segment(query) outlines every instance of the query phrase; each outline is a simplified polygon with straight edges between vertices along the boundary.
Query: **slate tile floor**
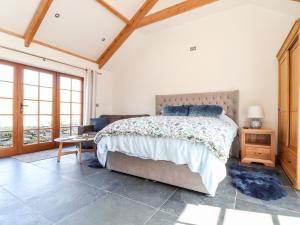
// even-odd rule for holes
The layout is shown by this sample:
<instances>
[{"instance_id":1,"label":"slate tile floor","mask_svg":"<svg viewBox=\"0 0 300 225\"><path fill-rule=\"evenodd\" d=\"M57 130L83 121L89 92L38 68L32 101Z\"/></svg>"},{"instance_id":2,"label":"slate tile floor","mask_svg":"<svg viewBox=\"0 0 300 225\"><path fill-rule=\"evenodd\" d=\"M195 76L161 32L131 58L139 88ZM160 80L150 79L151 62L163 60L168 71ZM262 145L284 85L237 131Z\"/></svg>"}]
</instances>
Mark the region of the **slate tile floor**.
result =
<instances>
[{"instance_id":1,"label":"slate tile floor","mask_svg":"<svg viewBox=\"0 0 300 225\"><path fill-rule=\"evenodd\" d=\"M85 165L79 165L75 155L63 156L61 162L57 163L55 158L48 159L30 163L25 163L12 158L0 159L0 225L49 225L53 224L66 225L171 225L233 225L237 224L266 225L300 225L300 193L291 188L288 180L280 168L276 168L285 184L285 189L289 192L287 197L277 201L264 201L245 196L231 186L231 178L227 177L220 185L215 197L206 196L202 194L147 180L101 169L90 168ZM227 165L239 163L234 159L230 159ZM93 155L86 154L85 159ZM252 165L253 167L260 168L261 166Z\"/></svg>"}]
</instances>

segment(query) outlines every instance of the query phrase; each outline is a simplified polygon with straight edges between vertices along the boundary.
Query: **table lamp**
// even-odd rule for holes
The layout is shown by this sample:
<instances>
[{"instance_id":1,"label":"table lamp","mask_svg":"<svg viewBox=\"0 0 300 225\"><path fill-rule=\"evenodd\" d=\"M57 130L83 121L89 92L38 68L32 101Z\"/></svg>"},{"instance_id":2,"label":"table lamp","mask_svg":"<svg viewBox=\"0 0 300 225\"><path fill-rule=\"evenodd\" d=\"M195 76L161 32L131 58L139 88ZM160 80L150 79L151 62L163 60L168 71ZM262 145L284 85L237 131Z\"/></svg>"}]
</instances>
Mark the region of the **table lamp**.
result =
<instances>
[{"instance_id":1,"label":"table lamp","mask_svg":"<svg viewBox=\"0 0 300 225\"><path fill-rule=\"evenodd\" d=\"M257 106L252 106L248 107L248 117L250 120L250 128L256 129L260 129L262 126L262 120L260 119L264 118L264 114L263 110L261 106L255 105Z\"/></svg>"}]
</instances>

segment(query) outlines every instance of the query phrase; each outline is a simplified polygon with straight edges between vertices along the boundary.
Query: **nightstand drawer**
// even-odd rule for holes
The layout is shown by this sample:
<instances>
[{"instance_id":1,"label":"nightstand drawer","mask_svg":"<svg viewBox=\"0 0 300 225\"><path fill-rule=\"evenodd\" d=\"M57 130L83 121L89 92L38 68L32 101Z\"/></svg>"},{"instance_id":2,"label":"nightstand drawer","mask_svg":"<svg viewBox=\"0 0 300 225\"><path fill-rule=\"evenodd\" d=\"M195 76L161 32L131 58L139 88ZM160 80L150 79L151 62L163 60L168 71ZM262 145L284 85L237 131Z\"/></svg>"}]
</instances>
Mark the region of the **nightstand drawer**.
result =
<instances>
[{"instance_id":1,"label":"nightstand drawer","mask_svg":"<svg viewBox=\"0 0 300 225\"><path fill-rule=\"evenodd\" d=\"M266 147L267 148L257 147L251 147L247 146L245 150L246 156L247 157L251 158L267 160L271 160L271 149Z\"/></svg>"}]
</instances>

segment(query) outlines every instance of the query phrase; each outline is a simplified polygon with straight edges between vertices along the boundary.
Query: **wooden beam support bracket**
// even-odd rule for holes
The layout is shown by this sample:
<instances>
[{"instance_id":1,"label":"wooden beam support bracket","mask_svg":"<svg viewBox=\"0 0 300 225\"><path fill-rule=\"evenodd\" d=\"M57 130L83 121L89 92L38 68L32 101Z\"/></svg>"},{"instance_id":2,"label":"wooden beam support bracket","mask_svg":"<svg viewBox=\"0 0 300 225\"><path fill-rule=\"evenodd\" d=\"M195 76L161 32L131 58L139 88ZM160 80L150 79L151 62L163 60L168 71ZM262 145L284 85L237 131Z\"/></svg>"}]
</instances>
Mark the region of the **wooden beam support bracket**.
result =
<instances>
[{"instance_id":1,"label":"wooden beam support bracket","mask_svg":"<svg viewBox=\"0 0 300 225\"><path fill-rule=\"evenodd\" d=\"M118 11L111 6L103 0L96 0L97 2L109 11L116 16L125 23L128 24L129 22L129 20L123 15Z\"/></svg>"},{"instance_id":2,"label":"wooden beam support bracket","mask_svg":"<svg viewBox=\"0 0 300 225\"><path fill-rule=\"evenodd\" d=\"M159 21L172 17L202 6L218 1L219 0L187 0L185 1L177 4L164 9L144 17L140 23L139 23L138 27L142 27Z\"/></svg>"},{"instance_id":3,"label":"wooden beam support bracket","mask_svg":"<svg viewBox=\"0 0 300 225\"><path fill-rule=\"evenodd\" d=\"M122 30L109 46L99 58L98 57L97 63L99 64L99 68L102 68L105 64L121 46L134 31L140 22L158 1L159 0L146 0L144 4L142 6L136 13L130 21Z\"/></svg>"}]
</instances>

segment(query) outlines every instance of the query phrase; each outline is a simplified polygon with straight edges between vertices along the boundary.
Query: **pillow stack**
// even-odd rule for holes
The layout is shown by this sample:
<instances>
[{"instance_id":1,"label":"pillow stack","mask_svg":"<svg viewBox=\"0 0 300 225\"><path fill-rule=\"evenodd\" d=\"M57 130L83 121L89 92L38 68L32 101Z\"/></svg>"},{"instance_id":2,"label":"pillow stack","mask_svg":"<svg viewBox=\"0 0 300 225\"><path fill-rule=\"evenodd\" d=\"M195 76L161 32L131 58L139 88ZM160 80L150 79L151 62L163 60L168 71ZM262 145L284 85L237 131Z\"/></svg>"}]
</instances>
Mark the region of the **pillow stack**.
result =
<instances>
[{"instance_id":1,"label":"pillow stack","mask_svg":"<svg viewBox=\"0 0 300 225\"><path fill-rule=\"evenodd\" d=\"M217 105L183 105L179 106L165 106L162 111L162 115L165 116L197 116L214 117L218 117L223 113L223 109L221 106Z\"/></svg>"}]
</instances>

